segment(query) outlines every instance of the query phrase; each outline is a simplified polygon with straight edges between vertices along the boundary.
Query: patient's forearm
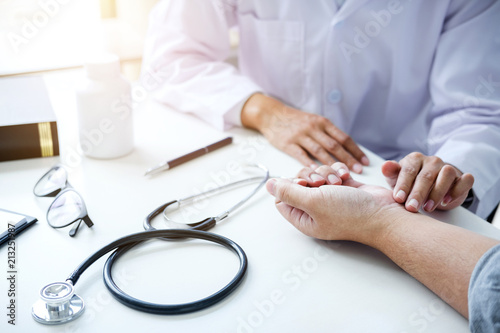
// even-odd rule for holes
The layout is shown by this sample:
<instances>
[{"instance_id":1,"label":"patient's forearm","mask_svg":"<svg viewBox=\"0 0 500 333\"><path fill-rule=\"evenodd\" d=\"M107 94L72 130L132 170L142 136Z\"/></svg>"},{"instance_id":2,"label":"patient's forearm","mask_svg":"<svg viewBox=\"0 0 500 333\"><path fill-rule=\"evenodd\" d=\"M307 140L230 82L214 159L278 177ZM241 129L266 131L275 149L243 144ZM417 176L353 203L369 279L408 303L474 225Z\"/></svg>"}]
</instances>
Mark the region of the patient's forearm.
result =
<instances>
[{"instance_id":1,"label":"patient's forearm","mask_svg":"<svg viewBox=\"0 0 500 333\"><path fill-rule=\"evenodd\" d=\"M424 215L403 212L391 216L390 222L384 221L385 227L376 235L372 239L370 245L380 250L403 269L430 289L468 319L468 304L467 300L469 281L475 265L484 253L500 241L485 237L464 229L438 221Z\"/></svg>"}]
</instances>

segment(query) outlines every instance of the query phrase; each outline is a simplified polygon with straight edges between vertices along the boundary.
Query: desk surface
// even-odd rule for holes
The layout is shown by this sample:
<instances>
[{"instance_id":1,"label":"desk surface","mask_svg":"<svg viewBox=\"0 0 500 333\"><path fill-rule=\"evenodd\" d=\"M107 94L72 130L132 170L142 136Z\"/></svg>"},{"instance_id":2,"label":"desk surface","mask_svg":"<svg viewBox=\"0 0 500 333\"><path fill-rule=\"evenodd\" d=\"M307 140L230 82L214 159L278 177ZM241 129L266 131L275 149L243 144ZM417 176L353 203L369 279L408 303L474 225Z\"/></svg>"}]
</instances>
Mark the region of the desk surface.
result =
<instances>
[{"instance_id":1,"label":"desk surface","mask_svg":"<svg viewBox=\"0 0 500 333\"><path fill-rule=\"evenodd\" d=\"M233 168L238 161L263 163L276 176L293 176L300 168L299 163L272 147L258 134L240 128L221 134L194 117L177 113L153 102L143 101L135 110L135 150L129 155L115 160L98 160L82 157L77 150L77 127L72 89L75 73L51 74L45 78L59 122L61 156L0 163L0 204L2 208L38 217L39 223L16 239L17 270L16 327L7 324L6 311L8 285L5 278L1 279L0 290L3 313L0 328L1 332L96 332L112 329L117 332L199 332L407 332L468 332L468 322L425 287L404 272L378 251L356 243L319 241L299 233L274 209L274 199L262 190L234 215L216 226L212 231L232 239L245 250L249 260L247 276L235 293L217 305L199 312L180 316L161 316L134 311L113 299L101 281L103 258L88 269L76 285L76 291L86 302L87 309L81 318L71 323L54 327L38 324L31 317L31 306L38 298L40 288L51 282L64 280L82 260L106 244L122 236L141 231L143 218L160 204L227 181L246 177L245 172ZM218 246L199 241L172 243L156 241L139 247L123 257L114 268L117 284L132 295L154 302L175 303L197 299L215 291L232 278L238 266L236 256ZM35 198L31 191L39 177L56 162L66 165L69 172L69 183L83 195L90 216L95 224L92 230L83 226L75 238L68 237L69 228L56 230L48 226L44 215L52 198ZM234 136L233 144L151 178L143 177L145 170L163 160L175 157L227 136ZM461 208L450 212L433 214L437 218L500 239L500 231ZM189 218L217 214L251 189L245 188L234 194L208 199L189 212ZM381 159L367 151L372 163L357 180L386 186L380 171ZM0 257L7 267L7 248L0 248ZM160 229L163 222L159 219L154 224Z\"/></svg>"}]
</instances>

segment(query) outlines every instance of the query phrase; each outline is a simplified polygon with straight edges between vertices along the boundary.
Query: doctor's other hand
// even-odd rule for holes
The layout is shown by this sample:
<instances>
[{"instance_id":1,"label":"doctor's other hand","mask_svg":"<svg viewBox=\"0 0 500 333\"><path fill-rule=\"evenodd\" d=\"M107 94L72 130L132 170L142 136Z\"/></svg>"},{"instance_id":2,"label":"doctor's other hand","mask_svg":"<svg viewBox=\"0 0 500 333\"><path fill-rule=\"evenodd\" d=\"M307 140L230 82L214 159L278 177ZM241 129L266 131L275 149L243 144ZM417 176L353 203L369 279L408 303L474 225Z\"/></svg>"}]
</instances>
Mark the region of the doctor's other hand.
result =
<instances>
[{"instance_id":1,"label":"doctor's other hand","mask_svg":"<svg viewBox=\"0 0 500 333\"><path fill-rule=\"evenodd\" d=\"M347 240L359 242L370 245L376 236L385 229L384 225L406 211L403 207L394 201L390 190L377 186L365 185L356 181L350 177L343 181L342 185L326 185L318 187L306 187L297 180L292 181L285 179L270 179L266 185L267 190L276 198L276 206L279 212L300 231L309 236L325 240Z\"/></svg>"},{"instance_id":2,"label":"doctor's other hand","mask_svg":"<svg viewBox=\"0 0 500 333\"><path fill-rule=\"evenodd\" d=\"M395 201L405 205L407 211L416 212L421 208L428 212L432 212L436 209L443 210L449 210L459 206L464 202L474 182L474 177L468 173L463 173L455 167L442 161L439 157L433 156L428 156L415 152L409 154L398 162L394 161L386 161L382 166L382 171L388 183L393 189L393 196Z\"/></svg>"},{"instance_id":3,"label":"doctor's other hand","mask_svg":"<svg viewBox=\"0 0 500 333\"><path fill-rule=\"evenodd\" d=\"M309 113L292 108L271 97L256 93L249 98L242 109L241 118L243 126L257 130L263 134L274 146L295 158L305 166L315 166L314 158L325 165L331 165L337 160L344 163L354 172L361 173L364 165L369 165L369 160L352 138L332 124L329 120L321 116Z\"/></svg>"}]
</instances>

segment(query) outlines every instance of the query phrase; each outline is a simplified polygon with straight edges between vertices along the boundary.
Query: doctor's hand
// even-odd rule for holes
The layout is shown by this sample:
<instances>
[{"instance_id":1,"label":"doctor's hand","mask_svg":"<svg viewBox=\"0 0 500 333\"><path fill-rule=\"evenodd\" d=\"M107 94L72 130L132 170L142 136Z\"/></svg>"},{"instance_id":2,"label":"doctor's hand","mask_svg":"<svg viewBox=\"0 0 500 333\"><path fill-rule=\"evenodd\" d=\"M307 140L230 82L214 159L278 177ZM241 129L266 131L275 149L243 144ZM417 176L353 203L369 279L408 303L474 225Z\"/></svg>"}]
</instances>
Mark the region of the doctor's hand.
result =
<instances>
[{"instance_id":1,"label":"doctor's hand","mask_svg":"<svg viewBox=\"0 0 500 333\"><path fill-rule=\"evenodd\" d=\"M382 166L382 171L388 183L393 189L393 198L399 203L404 203L407 210L412 212L416 212L421 208L428 212L432 212L436 209L443 210L449 210L459 206L464 202L474 182L474 178L471 174L463 173L455 167L442 161L441 159L435 156L428 156L415 152L408 155L398 162L394 161L386 161Z\"/></svg>"},{"instance_id":2,"label":"doctor's hand","mask_svg":"<svg viewBox=\"0 0 500 333\"><path fill-rule=\"evenodd\" d=\"M354 180L349 176L339 185L326 185L318 187L305 187L307 180L297 179L292 181L285 179L272 179L267 182L266 188L276 199L276 206L279 212L300 231L309 236L326 240L349 240L371 245L375 239L384 229L385 224L406 213L403 207L394 201L390 190L377 186L365 185ZM314 171L321 173L320 169Z\"/></svg>"},{"instance_id":3,"label":"doctor's hand","mask_svg":"<svg viewBox=\"0 0 500 333\"><path fill-rule=\"evenodd\" d=\"M331 165L337 160L343 162L353 171L357 173L362 173L362 165L369 165L369 160L352 139L352 138L332 124L329 120L321 116L304 112L287 106L274 98L257 93L251 96L244 105L241 114L241 119L243 126L258 130L276 147L300 161L304 166L316 166L313 158L326 165Z\"/></svg>"}]
</instances>

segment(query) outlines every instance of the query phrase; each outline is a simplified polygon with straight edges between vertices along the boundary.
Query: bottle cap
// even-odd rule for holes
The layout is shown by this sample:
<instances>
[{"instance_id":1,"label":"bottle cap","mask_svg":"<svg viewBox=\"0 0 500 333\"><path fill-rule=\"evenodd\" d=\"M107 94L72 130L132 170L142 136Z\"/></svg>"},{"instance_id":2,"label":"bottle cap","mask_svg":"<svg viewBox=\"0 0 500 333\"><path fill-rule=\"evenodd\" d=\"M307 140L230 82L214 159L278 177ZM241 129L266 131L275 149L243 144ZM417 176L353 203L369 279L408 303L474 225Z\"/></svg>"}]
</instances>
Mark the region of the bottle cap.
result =
<instances>
[{"instance_id":1,"label":"bottle cap","mask_svg":"<svg viewBox=\"0 0 500 333\"><path fill-rule=\"evenodd\" d=\"M118 56L111 54L101 54L103 55L96 56L86 61L84 65L86 72L87 77L98 80L107 79L115 77L120 75L120 64Z\"/></svg>"}]
</instances>

